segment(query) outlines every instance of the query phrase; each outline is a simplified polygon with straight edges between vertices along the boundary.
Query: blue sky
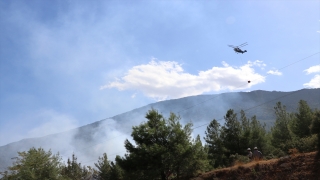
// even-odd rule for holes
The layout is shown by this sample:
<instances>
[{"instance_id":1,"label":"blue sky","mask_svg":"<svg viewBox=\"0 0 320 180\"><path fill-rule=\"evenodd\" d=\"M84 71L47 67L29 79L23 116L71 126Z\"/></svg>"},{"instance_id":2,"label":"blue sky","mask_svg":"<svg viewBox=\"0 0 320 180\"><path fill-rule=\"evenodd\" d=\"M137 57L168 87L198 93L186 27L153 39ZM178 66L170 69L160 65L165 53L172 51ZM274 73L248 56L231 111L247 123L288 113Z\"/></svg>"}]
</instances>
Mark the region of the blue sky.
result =
<instances>
[{"instance_id":1,"label":"blue sky","mask_svg":"<svg viewBox=\"0 0 320 180\"><path fill-rule=\"evenodd\" d=\"M40 1L13 1L5 0L0 3L0 146L25 138L42 136L81 126L137 108L157 101L201 94L218 94L224 92L263 90L292 91L304 88L320 88L320 1L303 1L268 0L254 1L220 1L216 0L188 1L177 0L143 1ZM249 52L237 55L228 45L238 45L248 41L248 46L243 47ZM249 85L246 80L252 80Z\"/></svg>"}]
</instances>

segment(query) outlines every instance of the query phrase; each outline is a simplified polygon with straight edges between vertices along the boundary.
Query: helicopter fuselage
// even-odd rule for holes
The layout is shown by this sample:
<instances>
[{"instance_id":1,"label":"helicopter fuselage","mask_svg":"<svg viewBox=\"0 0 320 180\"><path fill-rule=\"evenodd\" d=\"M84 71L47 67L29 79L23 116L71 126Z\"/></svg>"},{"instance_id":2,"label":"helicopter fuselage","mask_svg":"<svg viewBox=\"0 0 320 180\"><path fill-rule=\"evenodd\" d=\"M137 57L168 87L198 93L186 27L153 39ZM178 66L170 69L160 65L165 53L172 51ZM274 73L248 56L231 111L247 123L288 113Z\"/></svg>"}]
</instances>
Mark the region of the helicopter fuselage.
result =
<instances>
[{"instance_id":1,"label":"helicopter fuselage","mask_svg":"<svg viewBox=\"0 0 320 180\"><path fill-rule=\"evenodd\" d=\"M234 51L237 53L242 53L242 54L248 51L244 50L243 52L240 48L234 48Z\"/></svg>"},{"instance_id":2,"label":"helicopter fuselage","mask_svg":"<svg viewBox=\"0 0 320 180\"><path fill-rule=\"evenodd\" d=\"M242 54L248 51L244 50L244 51L239 48L247 45L249 45L246 43L248 42L244 43L238 46L228 45L229 47L233 48L233 50L237 53L242 53Z\"/></svg>"}]
</instances>

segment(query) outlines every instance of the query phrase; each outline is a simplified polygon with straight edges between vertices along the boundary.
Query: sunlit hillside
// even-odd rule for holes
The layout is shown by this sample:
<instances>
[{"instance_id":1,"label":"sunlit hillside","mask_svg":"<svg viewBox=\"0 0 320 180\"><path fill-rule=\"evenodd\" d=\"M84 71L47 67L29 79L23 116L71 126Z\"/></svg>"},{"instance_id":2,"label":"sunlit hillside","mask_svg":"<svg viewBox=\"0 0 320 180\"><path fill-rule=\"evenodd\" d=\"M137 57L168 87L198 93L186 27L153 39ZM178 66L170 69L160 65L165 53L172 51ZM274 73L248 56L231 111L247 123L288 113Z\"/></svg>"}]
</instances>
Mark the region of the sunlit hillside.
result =
<instances>
[{"instance_id":1,"label":"sunlit hillside","mask_svg":"<svg viewBox=\"0 0 320 180\"><path fill-rule=\"evenodd\" d=\"M265 160L261 161L255 161L245 164L237 164L231 167L227 168L220 169L212 171L202 174L195 178L192 178L192 180L257 180L255 179L264 180L288 180L299 179L304 180L308 179L313 180L320 180L320 158L318 152L311 152L309 153L302 153L289 155L278 159Z\"/></svg>"}]
</instances>

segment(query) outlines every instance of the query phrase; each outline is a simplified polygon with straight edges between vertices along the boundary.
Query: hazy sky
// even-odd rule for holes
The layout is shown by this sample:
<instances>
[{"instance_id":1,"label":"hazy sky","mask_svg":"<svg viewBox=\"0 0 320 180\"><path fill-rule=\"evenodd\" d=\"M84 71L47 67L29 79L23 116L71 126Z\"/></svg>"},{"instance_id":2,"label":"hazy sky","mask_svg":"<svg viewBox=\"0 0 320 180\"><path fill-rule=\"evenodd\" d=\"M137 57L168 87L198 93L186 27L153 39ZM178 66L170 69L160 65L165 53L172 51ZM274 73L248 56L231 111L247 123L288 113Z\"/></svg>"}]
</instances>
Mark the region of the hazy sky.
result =
<instances>
[{"instance_id":1,"label":"hazy sky","mask_svg":"<svg viewBox=\"0 0 320 180\"><path fill-rule=\"evenodd\" d=\"M320 1L282 0L239 1L201 0L194 1L186 0L116 1L76 1L58 0L54 1L32 0L26 1L12 0L1 0L0 8L0 146L26 138L43 136L81 126L137 108L157 101L201 94L216 94L224 92L263 90L292 91L304 88L320 88ZM239 45L247 41L249 45L242 48L248 52L244 54L236 54L228 45Z\"/></svg>"}]
</instances>

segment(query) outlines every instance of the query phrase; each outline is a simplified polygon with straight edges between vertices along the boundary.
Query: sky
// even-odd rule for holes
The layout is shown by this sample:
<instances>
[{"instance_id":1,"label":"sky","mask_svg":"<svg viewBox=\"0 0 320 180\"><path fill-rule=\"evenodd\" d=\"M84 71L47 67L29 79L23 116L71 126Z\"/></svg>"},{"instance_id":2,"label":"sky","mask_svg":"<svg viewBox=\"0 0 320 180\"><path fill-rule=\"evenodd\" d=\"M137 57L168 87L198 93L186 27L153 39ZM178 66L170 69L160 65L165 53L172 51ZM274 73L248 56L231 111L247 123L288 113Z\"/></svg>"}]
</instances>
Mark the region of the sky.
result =
<instances>
[{"instance_id":1,"label":"sky","mask_svg":"<svg viewBox=\"0 0 320 180\"><path fill-rule=\"evenodd\" d=\"M185 0L133 1L126 0L120 1L76 1L60 0L52 1L32 0L28 1L12 0L2 0L0 6L0 146L26 138L39 137L68 130L110 117L159 101L203 94L218 94L228 92L263 90L270 91L293 91L305 88L320 88L320 1L281 0L239 1L202 0L198 1ZM241 48L248 51L243 54L237 54L228 45L236 46L246 42L247 46Z\"/></svg>"}]
</instances>

